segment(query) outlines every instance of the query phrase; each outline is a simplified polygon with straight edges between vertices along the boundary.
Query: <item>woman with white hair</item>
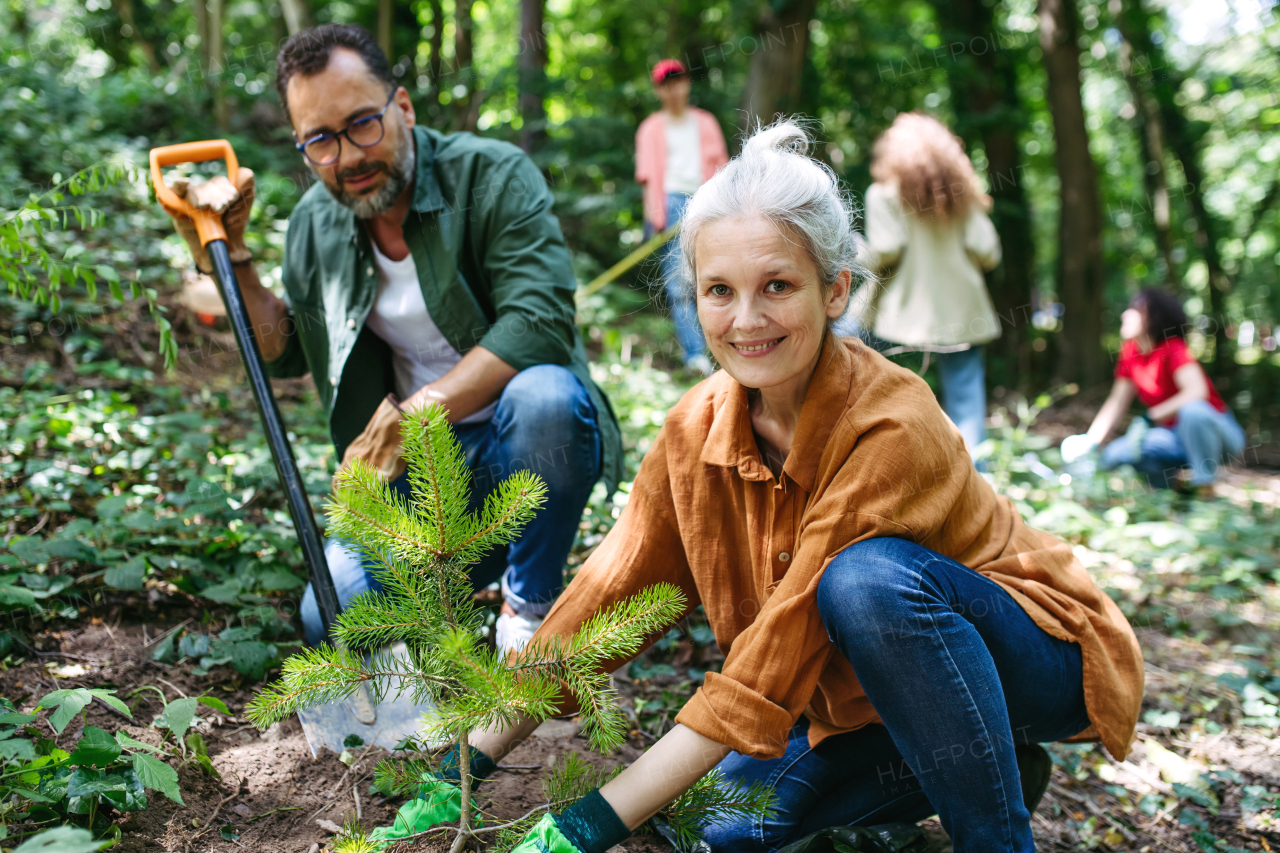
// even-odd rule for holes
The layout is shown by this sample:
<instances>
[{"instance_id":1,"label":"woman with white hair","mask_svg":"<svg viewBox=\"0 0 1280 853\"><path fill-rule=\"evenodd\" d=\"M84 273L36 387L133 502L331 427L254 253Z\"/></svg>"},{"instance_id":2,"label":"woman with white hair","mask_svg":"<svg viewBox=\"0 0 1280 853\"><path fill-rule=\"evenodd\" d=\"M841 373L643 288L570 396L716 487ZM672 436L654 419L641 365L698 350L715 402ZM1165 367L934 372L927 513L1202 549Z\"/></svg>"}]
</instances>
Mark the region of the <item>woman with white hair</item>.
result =
<instances>
[{"instance_id":1,"label":"woman with white hair","mask_svg":"<svg viewBox=\"0 0 1280 853\"><path fill-rule=\"evenodd\" d=\"M571 635L598 611L659 581L680 586L691 610L701 603L726 659L679 712L674 728L618 776L557 816L543 818L539 849L603 853L715 767L728 782L761 782L774 793L774 811L766 818L723 820L705 827L713 851L771 851L822 827L914 821L938 812L959 853L1033 851L1029 809L1047 784L1047 759L1037 741L1100 740L1117 759L1128 753L1141 703L1143 668L1135 636L1119 610L1098 588L1065 543L1024 526L1016 509L975 471L960 436L922 380L861 343L829 333L858 279L851 208L831 171L807 156L809 136L792 122L757 131L734 160L692 196L681 237L684 271L712 352L723 369L688 392L672 410L638 474L623 514L548 615L537 636ZM475 737L471 766L485 773L534 727L529 722ZM1018 753L1041 756L1033 779L1021 778Z\"/></svg>"}]
</instances>

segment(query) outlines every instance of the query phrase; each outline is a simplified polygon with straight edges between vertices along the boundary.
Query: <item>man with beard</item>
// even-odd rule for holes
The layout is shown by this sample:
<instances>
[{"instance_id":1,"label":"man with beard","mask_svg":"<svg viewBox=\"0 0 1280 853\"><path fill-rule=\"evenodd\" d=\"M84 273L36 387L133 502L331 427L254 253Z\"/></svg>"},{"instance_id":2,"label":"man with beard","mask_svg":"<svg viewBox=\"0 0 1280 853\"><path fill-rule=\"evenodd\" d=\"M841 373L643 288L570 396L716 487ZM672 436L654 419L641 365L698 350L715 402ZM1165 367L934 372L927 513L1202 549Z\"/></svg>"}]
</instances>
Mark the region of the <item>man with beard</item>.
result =
<instances>
[{"instance_id":1,"label":"man with beard","mask_svg":"<svg viewBox=\"0 0 1280 853\"><path fill-rule=\"evenodd\" d=\"M225 212L229 251L270 376L313 375L342 466L359 456L380 470L403 495L410 492L399 447L400 412L436 401L445 406L473 473L473 506L514 470L530 468L548 484L548 500L521 538L472 569L477 587L500 578L504 602L495 633L500 649L518 648L532 635L563 586L562 571L593 484L603 476L611 491L620 476L621 447L618 426L606 398L591 380L575 320L574 275L545 180L529 158L515 146L462 133L446 135L418 125L406 89L396 86L387 59L371 35L359 26L327 25L296 33L278 54L277 89L293 128L297 148L317 180L290 216L282 275L287 303L262 284L243 238L253 193L253 174L241 168L238 188L222 177L184 191L198 205ZM377 584L358 555L332 540L325 549L341 604ZM300 610L309 643L324 639L314 593L309 587ZM211 268L188 219L176 222L201 269Z\"/></svg>"}]
</instances>

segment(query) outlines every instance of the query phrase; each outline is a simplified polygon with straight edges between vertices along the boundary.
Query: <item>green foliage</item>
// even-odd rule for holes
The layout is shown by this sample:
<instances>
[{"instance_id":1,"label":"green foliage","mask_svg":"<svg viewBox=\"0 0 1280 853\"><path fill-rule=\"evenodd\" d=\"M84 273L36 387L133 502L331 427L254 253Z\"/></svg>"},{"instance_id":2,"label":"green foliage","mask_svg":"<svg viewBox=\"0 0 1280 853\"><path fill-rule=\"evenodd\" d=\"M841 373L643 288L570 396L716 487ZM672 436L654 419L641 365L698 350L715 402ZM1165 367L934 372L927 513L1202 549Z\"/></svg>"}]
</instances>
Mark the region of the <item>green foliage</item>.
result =
<instances>
[{"instance_id":1,"label":"green foliage","mask_svg":"<svg viewBox=\"0 0 1280 853\"><path fill-rule=\"evenodd\" d=\"M50 711L45 722L58 734L95 699L131 718L130 708L110 690L73 688L54 691L41 698L32 714L19 713L10 700L0 700L0 834L10 832L10 824L20 825L19 836L49 822L81 823L96 836L119 831L106 816L111 812L141 811L147 807L146 790L156 790L179 805L183 804L177 772L161 758L182 756L172 745L154 746L135 739L122 730L112 734L97 726L85 725L68 753L36 728L40 710ZM88 835L63 833L55 835L47 832L28 841L37 849L95 849L75 842L88 840ZM165 709L171 720L185 713L186 706L172 703ZM226 710L220 700L203 697L199 700ZM183 730L191 724L191 717L185 718Z\"/></svg>"},{"instance_id":2,"label":"green foliage","mask_svg":"<svg viewBox=\"0 0 1280 853\"><path fill-rule=\"evenodd\" d=\"M711 770L658 814L666 821L669 836L679 849L690 849L701 839L701 829L713 819L731 821L735 819L768 818L773 812L772 806L774 798L772 788L764 783L755 782L748 785L739 780L726 780L719 770Z\"/></svg>"},{"instance_id":3,"label":"green foliage","mask_svg":"<svg viewBox=\"0 0 1280 853\"><path fill-rule=\"evenodd\" d=\"M95 841L90 833L80 828L65 826L60 826L37 833L15 848L14 853L93 853L109 843L105 841Z\"/></svg>"},{"instance_id":4,"label":"green foliage","mask_svg":"<svg viewBox=\"0 0 1280 853\"><path fill-rule=\"evenodd\" d=\"M260 679L293 640L294 627L276 606L282 596L296 595L305 582L293 528L284 510L270 455L251 409L242 411L224 394L197 394L177 413L171 410L183 389L130 381L126 388L73 390L70 394L39 386L21 391L0 387L0 522L19 531L36 529L35 535L17 535L0 545L0 609L31 616L33 620L79 617L77 606L94 590L149 591L194 598L233 615L229 627L191 629L170 634L148 652L168 664L187 658L203 672L225 663L249 678ZM308 485L315 492L327 489L332 450L312 408L285 410L300 421L294 447L309 472Z\"/></svg>"},{"instance_id":5,"label":"green foliage","mask_svg":"<svg viewBox=\"0 0 1280 853\"><path fill-rule=\"evenodd\" d=\"M92 165L59 182L41 195L32 194L17 210L0 211L0 277L11 295L30 302L36 306L47 305L50 312L57 314L62 308L62 289L82 282L91 301L97 298L99 276L106 283L112 297L119 302L126 300L120 275L113 265L82 263L86 250L82 242L71 243L58 258L46 245L44 238L50 227L67 229L73 221L80 230L94 229L103 223L106 214L96 208L63 204L67 197L105 190L126 178L138 180L142 173L128 162L109 161ZM170 324L153 288L145 287L136 279L129 282L131 299L145 298L148 310L160 334L160 348L166 368L177 362L178 350Z\"/></svg>"}]
</instances>

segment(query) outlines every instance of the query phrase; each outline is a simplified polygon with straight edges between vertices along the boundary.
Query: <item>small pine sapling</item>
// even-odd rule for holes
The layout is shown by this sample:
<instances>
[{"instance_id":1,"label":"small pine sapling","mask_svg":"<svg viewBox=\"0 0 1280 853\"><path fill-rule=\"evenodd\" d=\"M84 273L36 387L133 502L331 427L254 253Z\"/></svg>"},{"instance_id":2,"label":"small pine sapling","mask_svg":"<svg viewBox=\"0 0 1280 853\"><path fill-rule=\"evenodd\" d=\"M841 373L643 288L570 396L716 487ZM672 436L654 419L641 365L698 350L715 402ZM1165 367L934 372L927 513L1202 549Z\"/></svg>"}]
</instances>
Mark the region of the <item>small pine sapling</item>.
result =
<instances>
[{"instance_id":1,"label":"small pine sapling","mask_svg":"<svg viewBox=\"0 0 1280 853\"><path fill-rule=\"evenodd\" d=\"M478 512L469 510L471 473L442 407L434 404L406 414L401 423L402 448L411 488L408 500L391 488L374 468L357 459L336 477L334 494L327 508L330 534L353 545L380 566L375 574L383 590L359 595L342 611L333 630L333 644L304 651L285 660L281 680L259 693L249 705L248 718L262 729L300 709L341 701L366 683L376 701L408 691L416 702L433 704L434 710L423 722L425 739L454 741L459 748L461 803L471 803L470 732L514 724L524 715L542 721L556 713L562 687L578 701L585 731L595 749L609 752L621 743L628 728L601 664L637 653L645 641L681 618L687 602L677 586L659 583L598 613L571 637L537 638L516 655L500 656L482 640L483 612L474 602L467 568L494 547L512 541L540 508L547 492L540 478L528 471L516 471L489 494ZM458 853L473 836L470 809L463 807L453 850ZM394 655L388 648L402 643L408 654Z\"/></svg>"}]
</instances>

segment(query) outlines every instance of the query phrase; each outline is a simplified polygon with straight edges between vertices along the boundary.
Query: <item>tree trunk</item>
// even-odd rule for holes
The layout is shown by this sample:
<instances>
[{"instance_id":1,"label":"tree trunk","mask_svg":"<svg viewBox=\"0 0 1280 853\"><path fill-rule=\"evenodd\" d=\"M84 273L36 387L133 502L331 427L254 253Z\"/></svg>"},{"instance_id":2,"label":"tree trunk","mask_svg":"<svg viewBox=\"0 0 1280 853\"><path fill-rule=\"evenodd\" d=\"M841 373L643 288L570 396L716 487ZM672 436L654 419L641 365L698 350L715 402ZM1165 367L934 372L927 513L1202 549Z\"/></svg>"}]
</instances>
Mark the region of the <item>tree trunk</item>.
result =
<instances>
[{"instance_id":1,"label":"tree trunk","mask_svg":"<svg viewBox=\"0 0 1280 853\"><path fill-rule=\"evenodd\" d=\"M225 0L208 0L209 47L210 61L207 72L210 78L216 124L220 131L230 131L230 115L229 104L224 92L224 76L227 71L223 49L223 36Z\"/></svg>"},{"instance_id":2,"label":"tree trunk","mask_svg":"<svg viewBox=\"0 0 1280 853\"><path fill-rule=\"evenodd\" d=\"M454 58L456 71L452 79L465 87L466 91L462 97L454 97L452 101L455 113L455 126L462 130L467 128L475 79L473 71L473 35L472 0L455 0L455 41Z\"/></svg>"},{"instance_id":3,"label":"tree trunk","mask_svg":"<svg viewBox=\"0 0 1280 853\"><path fill-rule=\"evenodd\" d=\"M206 90L210 90L212 57L208 6L206 0L193 0L193 6L199 42L199 59L201 76Z\"/></svg>"},{"instance_id":4,"label":"tree trunk","mask_svg":"<svg viewBox=\"0 0 1280 853\"><path fill-rule=\"evenodd\" d=\"M520 51L518 57L518 107L522 117L521 146L527 153L543 146L546 136L546 118L544 102L547 56L547 41L543 31L544 11L544 0L520 0L521 20Z\"/></svg>"},{"instance_id":5,"label":"tree trunk","mask_svg":"<svg viewBox=\"0 0 1280 853\"><path fill-rule=\"evenodd\" d=\"M987 156L989 189L995 203L991 215L1003 248L1003 262L985 277L1001 323L1001 337L987 347L1004 362L1005 381L1028 393L1032 382L1032 351L1029 319L1035 275L1034 242L1031 232L1032 215L1024 187L1018 135L1027 123L1018 92L1016 59L1008 52L1009 45L996 42L993 7L977 0L932 0L949 49L960 58L946 65L957 122L956 133L966 140L970 151L980 142Z\"/></svg>"},{"instance_id":6,"label":"tree trunk","mask_svg":"<svg viewBox=\"0 0 1280 853\"><path fill-rule=\"evenodd\" d=\"M288 33L291 36L303 29L311 27L313 21L307 0L279 0Z\"/></svg>"},{"instance_id":7,"label":"tree trunk","mask_svg":"<svg viewBox=\"0 0 1280 853\"><path fill-rule=\"evenodd\" d=\"M748 128L754 128L757 122L767 124L773 121L776 115L794 109L801 96L801 77L808 43L809 24L818 0L784 0L765 5L756 20L754 52L751 57L743 103L743 109Z\"/></svg>"},{"instance_id":8,"label":"tree trunk","mask_svg":"<svg viewBox=\"0 0 1280 853\"><path fill-rule=\"evenodd\" d=\"M155 47L142 31L134 13L133 0L113 0L116 11L124 24L128 26L131 32L131 39L134 44L142 53L152 74L160 73L161 67Z\"/></svg>"},{"instance_id":9,"label":"tree trunk","mask_svg":"<svg viewBox=\"0 0 1280 853\"><path fill-rule=\"evenodd\" d=\"M427 74L430 80L430 97L434 105L438 105L441 85L443 38L445 21L442 0L429 0L428 4L431 11L432 33L428 41L429 47Z\"/></svg>"},{"instance_id":10,"label":"tree trunk","mask_svg":"<svg viewBox=\"0 0 1280 853\"><path fill-rule=\"evenodd\" d=\"M1204 175L1200 162L1200 144L1205 125L1189 122L1176 100L1183 78L1166 60L1160 48L1152 41L1147 14L1142 8L1140 0L1123 0L1121 13L1118 17L1122 33L1133 49L1135 67L1143 57L1142 70L1156 105L1163 137L1180 163L1186 182L1182 190L1196 222L1194 238L1207 269L1209 305L1213 329L1214 349L1211 361L1211 373L1225 386L1229 386L1234 365L1232 344L1226 333L1228 323L1225 300L1233 285L1223 269L1217 242L1226 229L1207 208L1203 196Z\"/></svg>"},{"instance_id":11,"label":"tree trunk","mask_svg":"<svg viewBox=\"0 0 1280 853\"><path fill-rule=\"evenodd\" d=\"M1058 374L1087 387L1105 381L1108 372L1101 341L1103 329L1104 267L1101 234L1101 213L1096 171L1091 155L1081 95L1077 11L1074 0L1039 0L1037 10L1043 59L1047 74L1047 98L1055 132L1055 161L1060 184L1059 237L1057 271L1059 297L1065 308Z\"/></svg>"},{"instance_id":12,"label":"tree trunk","mask_svg":"<svg viewBox=\"0 0 1280 853\"><path fill-rule=\"evenodd\" d=\"M393 47L392 34L393 0L377 0L377 41L387 58L389 63L394 64L396 59Z\"/></svg>"},{"instance_id":13,"label":"tree trunk","mask_svg":"<svg viewBox=\"0 0 1280 853\"><path fill-rule=\"evenodd\" d=\"M1157 247L1165 269L1165 285L1176 293L1180 288L1172 253L1173 247L1170 220L1170 202L1167 177L1164 162L1164 146L1158 114L1136 73L1134 65L1132 45L1126 40L1121 44L1120 53L1121 69L1129 86L1135 111L1134 118L1135 130L1140 146L1144 185L1147 197L1143 216L1150 212L1156 237Z\"/></svg>"}]
</instances>

